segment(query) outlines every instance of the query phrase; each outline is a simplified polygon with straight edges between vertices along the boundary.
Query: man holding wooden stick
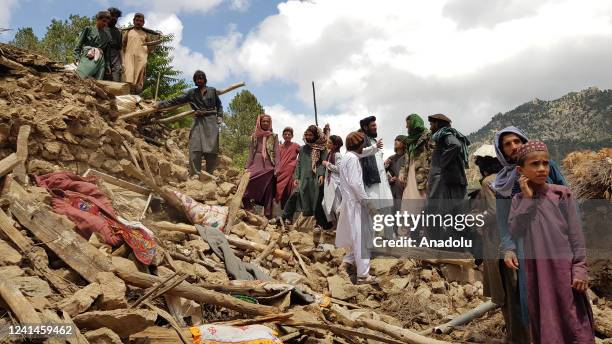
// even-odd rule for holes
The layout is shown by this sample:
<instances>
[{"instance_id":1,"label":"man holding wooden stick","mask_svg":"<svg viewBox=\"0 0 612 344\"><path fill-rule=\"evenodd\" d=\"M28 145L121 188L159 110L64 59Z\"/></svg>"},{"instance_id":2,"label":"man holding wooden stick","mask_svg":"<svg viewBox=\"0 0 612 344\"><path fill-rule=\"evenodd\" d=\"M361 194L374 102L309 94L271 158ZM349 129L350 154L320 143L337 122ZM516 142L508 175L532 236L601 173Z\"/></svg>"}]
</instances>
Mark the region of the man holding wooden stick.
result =
<instances>
[{"instance_id":1,"label":"man holding wooden stick","mask_svg":"<svg viewBox=\"0 0 612 344\"><path fill-rule=\"evenodd\" d=\"M206 161L206 172L212 174L217 164L219 149L219 125L222 122L223 112L222 104L215 88L206 86L207 80L205 73L199 70L193 74L193 80L197 87L187 91L182 95L175 98L157 103L156 108L161 109L177 105L189 103L194 111L195 116L189 138L189 170L191 176L198 176L201 170L202 158Z\"/></svg>"}]
</instances>

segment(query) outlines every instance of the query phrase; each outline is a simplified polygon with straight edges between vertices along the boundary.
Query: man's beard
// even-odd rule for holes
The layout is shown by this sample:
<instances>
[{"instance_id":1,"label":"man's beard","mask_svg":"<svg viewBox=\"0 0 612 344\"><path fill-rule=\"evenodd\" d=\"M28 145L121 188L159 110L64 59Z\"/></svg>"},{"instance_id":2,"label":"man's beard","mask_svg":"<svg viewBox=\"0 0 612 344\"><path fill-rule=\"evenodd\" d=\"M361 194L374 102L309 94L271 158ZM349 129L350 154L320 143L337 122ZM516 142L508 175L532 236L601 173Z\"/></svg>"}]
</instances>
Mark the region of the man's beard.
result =
<instances>
[{"instance_id":1,"label":"man's beard","mask_svg":"<svg viewBox=\"0 0 612 344\"><path fill-rule=\"evenodd\" d=\"M367 135L372 138L376 138L377 136L377 132L375 129L373 132L368 130Z\"/></svg>"}]
</instances>

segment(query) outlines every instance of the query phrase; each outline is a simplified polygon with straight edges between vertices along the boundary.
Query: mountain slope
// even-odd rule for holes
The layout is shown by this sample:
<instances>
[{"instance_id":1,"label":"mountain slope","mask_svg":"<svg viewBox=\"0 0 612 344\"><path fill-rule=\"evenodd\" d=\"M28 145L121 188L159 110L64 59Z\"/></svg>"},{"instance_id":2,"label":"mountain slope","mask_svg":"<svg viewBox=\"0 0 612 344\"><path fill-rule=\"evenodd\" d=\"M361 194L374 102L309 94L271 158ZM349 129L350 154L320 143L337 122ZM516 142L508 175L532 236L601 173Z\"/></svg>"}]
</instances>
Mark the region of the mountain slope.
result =
<instances>
[{"instance_id":1,"label":"mountain slope","mask_svg":"<svg viewBox=\"0 0 612 344\"><path fill-rule=\"evenodd\" d=\"M529 138L542 140L547 143L553 159L559 161L570 152L585 149L595 150L604 147L612 147L612 90L600 90L593 87L579 92L572 92L556 100L546 101L537 99L519 106L513 110L495 115L488 124L468 136L472 143L472 151L484 143L491 143L494 132L507 126L513 125L523 130Z\"/></svg>"}]
</instances>

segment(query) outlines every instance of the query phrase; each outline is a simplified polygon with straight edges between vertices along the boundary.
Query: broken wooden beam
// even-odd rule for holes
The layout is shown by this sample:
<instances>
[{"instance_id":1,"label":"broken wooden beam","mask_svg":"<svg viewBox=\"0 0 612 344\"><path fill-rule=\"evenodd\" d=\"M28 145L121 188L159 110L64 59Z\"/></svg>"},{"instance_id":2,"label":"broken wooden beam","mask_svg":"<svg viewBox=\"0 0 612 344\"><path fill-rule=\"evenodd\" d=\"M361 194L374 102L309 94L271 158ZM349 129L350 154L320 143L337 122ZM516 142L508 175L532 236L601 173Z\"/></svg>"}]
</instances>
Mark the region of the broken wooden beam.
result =
<instances>
[{"instance_id":1,"label":"broken wooden beam","mask_svg":"<svg viewBox=\"0 0 612 344\"><path fill-rule=\"evenodd\" d=\"M289 241L289 243L294 254L298 261L299 265L305 274L308 279L308 280L313 281L314 279L300 255L300 254L295 247L293 243L294 242Z\"/></svg>"},{"instance_id":2,"label":"broken wooden beam","mask_svg":"<svg viewBox=\"0 0 612 344\"><path fill-rule=\"evenodd\" d=\"M231 296L202 288L186 282L183 282L167 292L167 294L179 296L184 298L225 308L251 315L266 315L279 313L278 308L264 305L255 304L240 300ZM116 266L116 274L128 284L141 288L147 288L152 286L156 283L160 283L164 280L160 277L136 271L132 271L121 266Z\"/></svg>"},{"instance_id":3,"label":"broken wooden beam","mask_svg":"<svg viewBox=\"0 0 612 344\"><path fill-rule=\"evenodd\" d=\"M0 231L4 233L17 247L26 257L29 260L34 272L40 277L44 278L49 281L51 285L65 297L68 297L79 289L71 283L65 280L59 276L49 268L47 258L43 248L42 247L34 246L31 240L25 236L11 224L10 220L4 211L0 207Z\"/></svg>"},{"instance_id":4,"label":"broken wooden beam","mask_svg":"<svg viewBox=\"0 0 612 344\"><path fill-rule=\"evenodd\" d=\"M29 230L42 242L61 259L90 283L95 281L98 273L111 270L112 266L110 259L89 243L74 230L74 224L64 216L56 214L46 205L31 199L28 192L16 183L12 183L13 190L17 193L11 196L10 211L20 224ZM17 194L21 194L20 198Z\"/></svg>"},{"instance_id":5,"label":"broken wooden beam","mask_svg":"<svg viewBox=\"0 0 612 344\"><path fill-rule=\"evenodd\" d=\"M19 182L24 185L28 184L27 172L25 164L27 160L28 156L28 139L32 128L28 125L23 125L19 127L19 131L17 139L17 143L16 154L19 161L17 165L13 170L14 178Z\"/></svg>"},{"instance_id":6,"label":"broken wooden beam","mask_svg":"<svg viewBox=\"0 0 612 344\"><path fill-rule=\"evenodd\" d=\"M228 215L224 229L223 229L226 234L230 232L231 227L232 227L238 211L241 207L242 203L242 199L248 185L250 177L250 171L244 171L241 177L235 194L228 203L229 210L228 211Z\"/></svg>"},{"instance_id":7,"label":"broken wooden beam","mask_svg":"<svg viewBox=\"0 0 612 344\"><path fill-rule=\"evenodd\" d=\"M451 344L448 342L435 339L424 336L400 327L385 323L383 321L366 318L362 316L356 320L357 324L368 329L380 332L402 341L402 343L415 344Z\"/></svg>"},{"instance_id":8,"label":"broken wooden beam","mask_svg":"<svg viewBox=\"0 0 612 344\"><path fill-rule=\"evenodd\" d=\"M11 153L11 154L4 158L5 159L0 160L0 177L2 177L6 175L11 172L14 168L14 167L18 165L20 161L20 159L18 158L16 153Z\"/></svg>"},{"instance_id":9,"label":"broken wooden beam","mask_svg":"<svg viewBox=\"0 0 612 344\"><path fill-rule=\"evenodd\" d=\"M134 184L112 176L94 169L88 169L83 175L84 178L90 175L93 175L106 182L113 185L118 186L127 190L144 195L151 195L151 190L147 188Z\"/></svg>"},{"instance_id":10,"label":"broken wooden beam","mask_svg":"<svg viewBox=\"0 0 612 344\"><path fill-rule=\"evenodd\" d=\"M151 109L139 110L120 116L119 117L118 119L122 119L124 120L142 117L149 115L156 112L167 111L175 110L176 109L180 107L185 104L180 104L178 105L177 105L162 109L152 108Z\"/></svg>"},{"instance_id":11,"label":"broken wooden beam","mask_svg":"<svg viewBox=\"0 0 612 344\"><path fill-rule=\"evenodd\" d=\"M3 299L20 323L34 324L41 323L41 318L32 305L21 292L10 280L2 278L0 281L0 298Z\"/></svg>"},{"instance_id":12,"label":"broken wooden beam","mask_svg":"<svg viewBox=\"0 0 612 344\"><path fill-rule=\"evenodd\" d=\"M344 326L323 323L311 322L299 322L287 321L282 324L294 327L301 327L326 330L338 335L347 336L350 338L359 338L370 339L381 342L391 344L404 344L405 342L391 338L386 337L376 334L365 332L348 327Z\"/></svg>"}]
</instances>

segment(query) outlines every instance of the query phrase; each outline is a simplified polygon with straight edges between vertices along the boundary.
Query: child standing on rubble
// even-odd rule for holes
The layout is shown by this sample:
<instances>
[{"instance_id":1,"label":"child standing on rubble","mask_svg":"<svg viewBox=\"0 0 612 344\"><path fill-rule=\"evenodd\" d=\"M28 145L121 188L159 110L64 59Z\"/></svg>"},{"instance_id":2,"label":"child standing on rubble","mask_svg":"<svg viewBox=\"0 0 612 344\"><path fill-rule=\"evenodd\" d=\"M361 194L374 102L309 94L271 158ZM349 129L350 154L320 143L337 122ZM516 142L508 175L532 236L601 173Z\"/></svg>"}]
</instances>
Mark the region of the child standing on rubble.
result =
<instances>
[{"instance_id":1,"label":"child standing on rubble","mask_svg":"<svg viewBox=\"0 0 612 344\"><path fill-rule=\"evenodd\" d=\"M520 193L514 196L509 218L510 233L523 243L525 259L520 262L519 267L525 269L526 280L522 282L526 285L528 317L534 343L594 343L593 322L592 310L586 295L588 285L585 241L579 220L575 201L569 187L545 183L549 173L549 157L546 145L540 141L529 141L522 146L517 153ZM522 305L526 303L521 299Z\"/></svg>"}]
</instances>

